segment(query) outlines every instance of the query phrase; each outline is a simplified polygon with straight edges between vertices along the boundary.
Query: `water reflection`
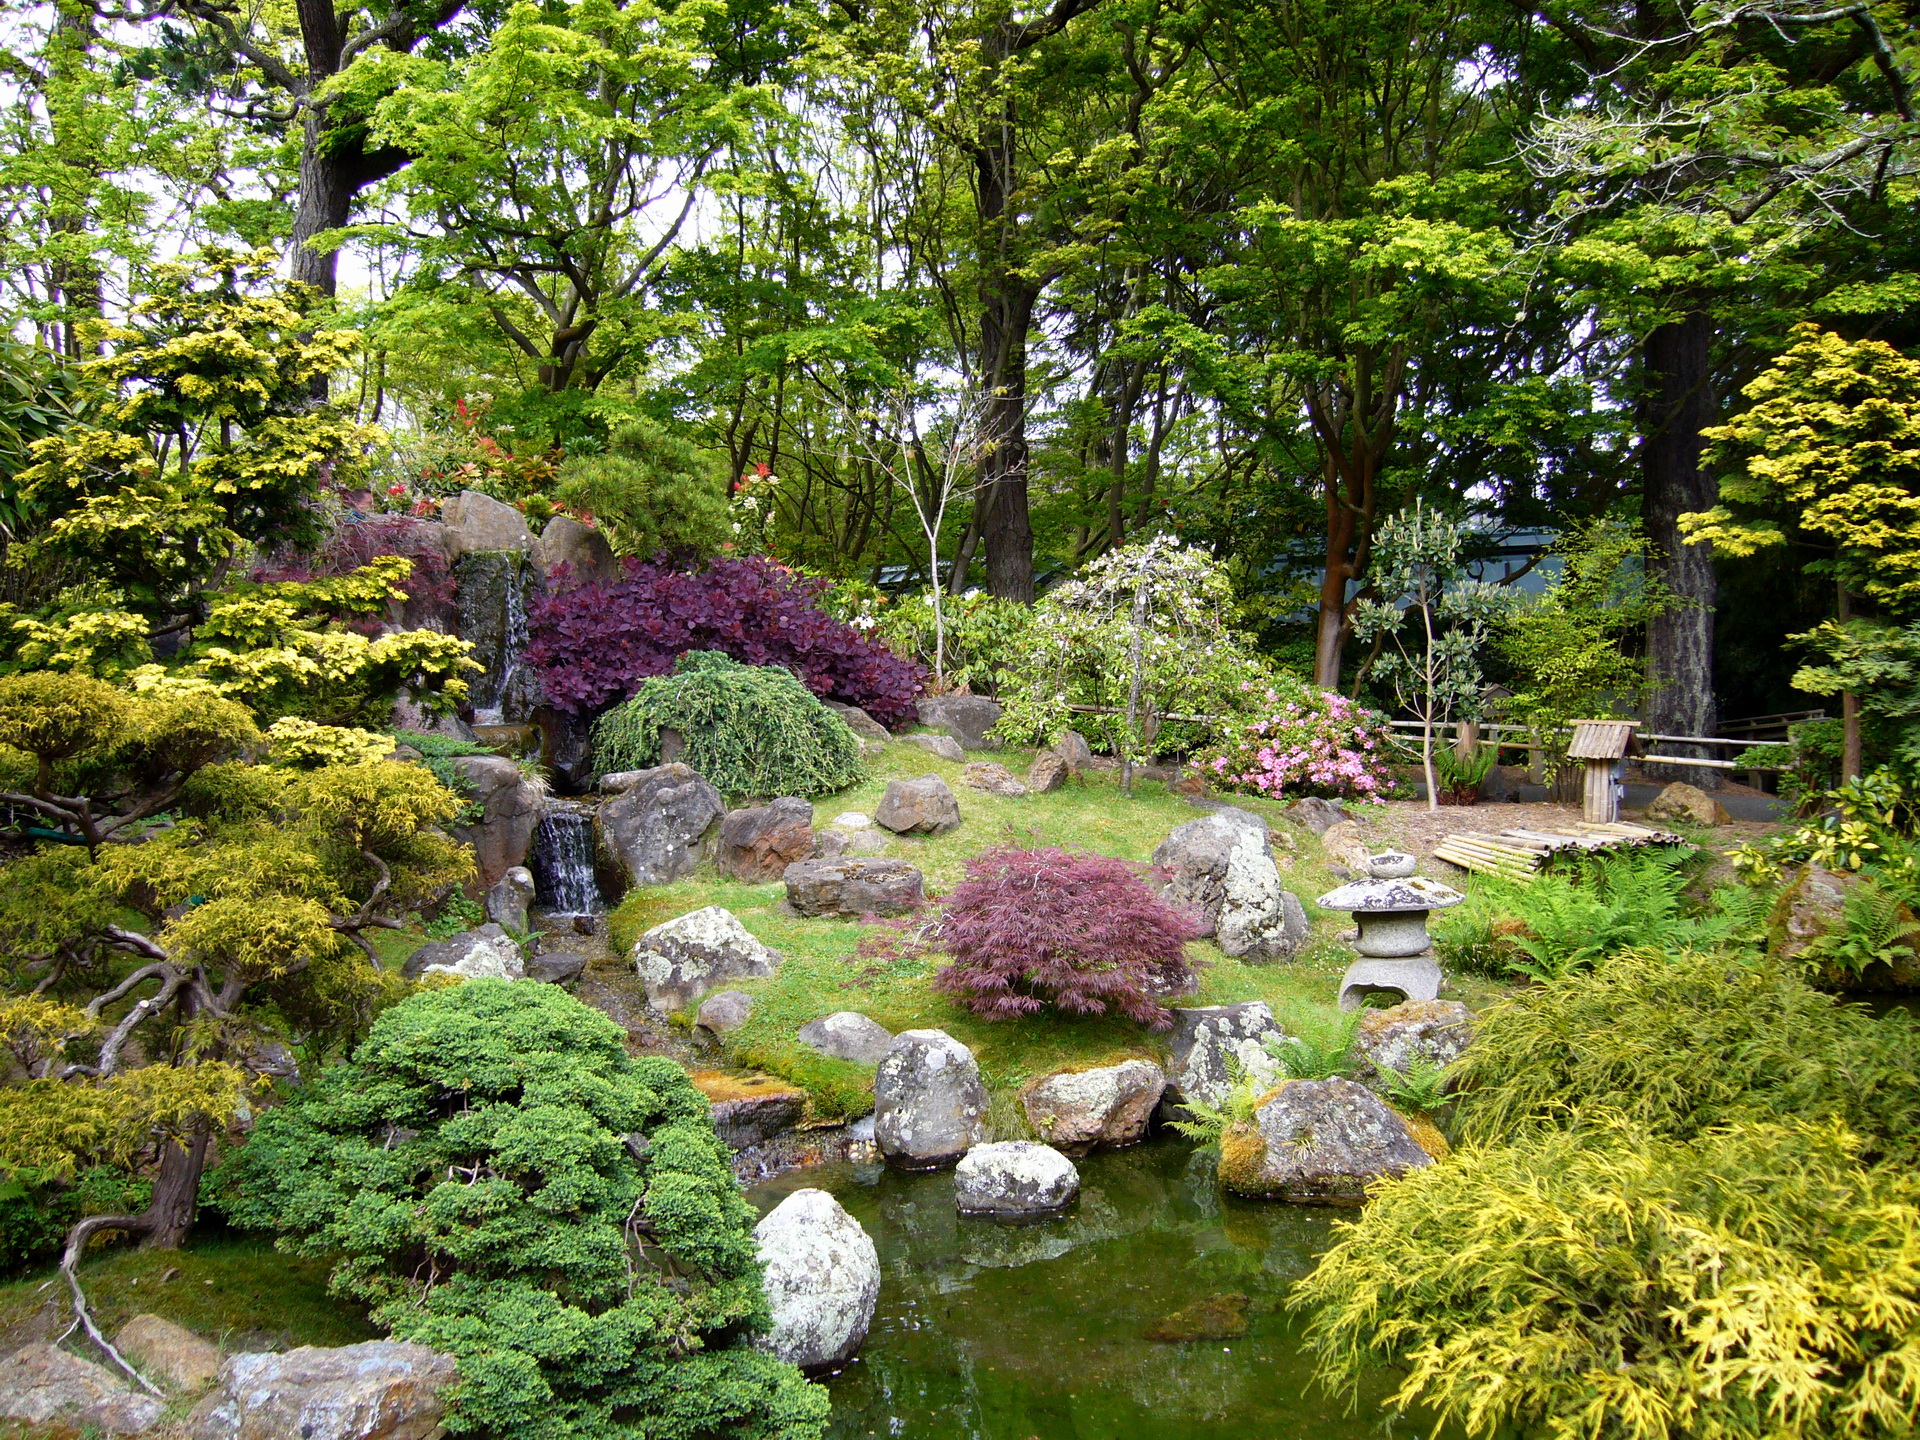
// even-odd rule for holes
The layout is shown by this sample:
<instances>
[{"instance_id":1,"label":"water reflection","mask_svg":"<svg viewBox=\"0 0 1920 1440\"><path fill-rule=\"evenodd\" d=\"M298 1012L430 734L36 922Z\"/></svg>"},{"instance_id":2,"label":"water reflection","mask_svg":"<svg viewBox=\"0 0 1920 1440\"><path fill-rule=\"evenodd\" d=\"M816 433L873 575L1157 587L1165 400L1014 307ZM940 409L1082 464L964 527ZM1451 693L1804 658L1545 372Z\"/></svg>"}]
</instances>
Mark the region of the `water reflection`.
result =
<instances>
[{"instance_id":1,"label":"water reflection","mask_svg":"<svg viewBox=\"0 0 1920 1440\"><path fill-rule=\"evenodd\" d=\"M956 1214L950 1174L912 1175L850 1165L788 1175L752 1193L764 1211L793 1189L814 1185L831 1190L873 1235L885 1274L872 1332L860 1358L832 1380L835 1438L903 1436L916 1440L1344 1440L1381 1433L1383 1382L1355 1410L1313 1388L1297 1325L1282 1307L1289 1284L1311 1269L1337 1217L1334 1212L1223 1199L1206 1158L1177 1143L1164 1142L1082 1161L1083 1196L1069 1214L1033 1225L1011 1226ZM1170 1316L1231 1291L1247 1295L1245 1335L1165 1344L1145 1337Z\"/></svg>"}]
</instances>

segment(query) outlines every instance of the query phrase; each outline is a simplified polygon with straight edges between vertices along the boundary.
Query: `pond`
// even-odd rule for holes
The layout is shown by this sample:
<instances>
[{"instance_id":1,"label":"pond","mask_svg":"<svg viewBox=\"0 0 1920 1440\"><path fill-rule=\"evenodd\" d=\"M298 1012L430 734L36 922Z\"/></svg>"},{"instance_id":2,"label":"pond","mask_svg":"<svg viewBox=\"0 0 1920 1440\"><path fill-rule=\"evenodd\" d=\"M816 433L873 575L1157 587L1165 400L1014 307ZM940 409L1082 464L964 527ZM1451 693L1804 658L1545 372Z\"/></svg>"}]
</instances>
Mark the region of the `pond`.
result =
<instances>
[{"instance_id":1,"label":"pond","mask_svg":"<svg viewBox=\"0 0 1920 1440\"><path fill-rule=\"evenodd\" d=\"M1292 1282L1308 1273L1329 1241L1338 1212L1223 1198L1213 1177L1212 1155L1167 1140L1079 1161L1083 1184L1078 1206L1060 1218L1016 1227L956 1214L951 1173L905 1174L876 1165L822 1167L791 1173L749 1192L763 1213L794 1189L828 1189L867 1230L877 1246L884 1279L869 1338L857 1359L831 1378L834 1440L1293 1440L1343 1440L1382 1433L1388 1377L1382 1375L1354 1409L1311 1384L1311 1362L1283 1302Z\"/></svg>"}]
</instances>

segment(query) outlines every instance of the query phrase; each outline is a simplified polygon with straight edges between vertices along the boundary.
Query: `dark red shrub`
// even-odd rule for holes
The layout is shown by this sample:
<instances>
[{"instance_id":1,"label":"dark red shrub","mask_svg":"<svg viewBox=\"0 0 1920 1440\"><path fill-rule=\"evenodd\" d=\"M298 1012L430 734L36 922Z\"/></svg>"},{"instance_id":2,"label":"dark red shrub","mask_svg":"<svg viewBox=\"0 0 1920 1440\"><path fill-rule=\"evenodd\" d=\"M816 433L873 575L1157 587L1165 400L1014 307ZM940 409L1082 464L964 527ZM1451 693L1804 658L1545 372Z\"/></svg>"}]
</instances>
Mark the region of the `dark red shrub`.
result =
<instances>
[{"instance_id":1,"label":"dark red shrub","mask_svg":"<svg viewBox=\"0 0 1920 1440\"><path fill-rule=\"evenodd\" d=\"M1049 1003L1078 1014L1100 1015L1112 1009L1154 1029L1166 1029L1172 1016L1154 997L1183 992L1193 983L1194 971L1183 948L1202 928L1194 919L1163 904L1141 877L1143 868L1109 857L1051 847L1028 849L1002 846L968 861L967 878L948 899L935 942L953 961L933 978L933 986L976 1014L993 1020L1032 1015Z\"/></svg>"},{"instance_id":2,"label":"dark red shrub","mask_svg":"<svg viewBox=\"0 0 1920 1440\"><path fill-rule=\"evenodd\" d=\"M529 610L530 641L523 660L541 677L548 705L569 715L596 715L631 696L643 680L670 673L678 656L691 651L721 651L742 664L786 666L818 696L862 707L885 725L911 718L926 675L922 668L822 611L816 600L825 584L787 571L762 557L717 560L699 569L679 569L662 562L627 561L623 578L611 584L591 583L548 596Z\"/></svg>"},{"instance_id":3,"label":"dark red shrub","mask_svg":"<svg viewBox=\"0 0 1920 1440\"><path fill-rule=\"evenodd\" d=\"M314 554L281 553L269 557L249 573L256 584L343 576L382 556L397 555L412 560L412 571L400 587L408 593L404 622L412 627L450 618L455 598L455 581L443 550L441 528L414 518L397 515L377 515L338 525ZM358 617L347 622L355 628L379 630L379 618Z\"/></svg>"}]
</instances>

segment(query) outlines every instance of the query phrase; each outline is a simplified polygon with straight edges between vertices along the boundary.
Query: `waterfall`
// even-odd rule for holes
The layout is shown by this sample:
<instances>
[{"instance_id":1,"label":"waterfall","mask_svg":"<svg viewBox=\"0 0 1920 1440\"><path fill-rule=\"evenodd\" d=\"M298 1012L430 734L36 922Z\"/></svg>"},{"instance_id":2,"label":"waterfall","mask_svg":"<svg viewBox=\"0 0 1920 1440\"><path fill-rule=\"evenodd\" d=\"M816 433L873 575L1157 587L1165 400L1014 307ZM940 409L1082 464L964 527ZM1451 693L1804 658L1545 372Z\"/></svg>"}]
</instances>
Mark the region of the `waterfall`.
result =
<instances>
[{"instance_id":1,"label":"waterfall","mask_svg":"<svg viewBox=\"0 0 1920 1440\"><path fill-rule=\"evenodd\" d=\"M531 865L535 878L538 903L550 912L564 915L597 913L604 907L595 876L591 809L583 805L549 804L543 815L534 838Z\"/></svg>"},{"instance_id":2,"label":"waterfall","mask_svg":"<svg viewBox=\"0 0 1920 1440\"><path fill-rule=\"evenodd\" d=\"M529 640L526 593L531 573L525 556L513 551L476 552L463 557L455 567L457 586L457 634L474 645L474 657L485 669L470 681L469 697L476 713L476 723L495 724L524 721L540 701L538 678L522 668L521 658Z\"/></svg>"}]
</instances>

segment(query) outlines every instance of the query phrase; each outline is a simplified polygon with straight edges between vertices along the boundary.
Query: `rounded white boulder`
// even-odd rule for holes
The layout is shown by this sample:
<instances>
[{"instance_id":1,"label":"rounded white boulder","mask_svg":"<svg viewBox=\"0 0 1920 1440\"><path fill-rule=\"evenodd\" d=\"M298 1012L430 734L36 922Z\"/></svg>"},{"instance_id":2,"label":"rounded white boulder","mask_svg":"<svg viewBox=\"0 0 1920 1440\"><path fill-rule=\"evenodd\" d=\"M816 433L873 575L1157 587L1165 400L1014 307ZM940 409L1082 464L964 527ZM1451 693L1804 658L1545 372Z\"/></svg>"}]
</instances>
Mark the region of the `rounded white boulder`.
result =
<instances>
[{"instance_id":1,"label":"rounded white boulder","mask_svg":"<svg viewBox=\"0 0 1920 1440\"><path fill-rule=\"evenodd\" d=\"M959 1163L955 1172L956 1204L962 1213L1004 1216L1034 1215L1057 1211L1074 1201L1081 1185L1076 1167L1067 1156L1047 1145L1029 1141L1012 1141L975 1146Z\"/></svg>"},{"instance_id":2,"label":"rounded white boulder","mask_svg":"<svg viewBox=\"0 0 1920 1440\"><path fill-rule=\"evenodd\" d=\"M802 1368L817 1368L850 1360L863 1343L877 1302L881 1273L875 1245L858 1222L828 1192L809 1188L791 1193L759 1222L756 1231L773 1328L754 1342L761 1349Z\"/></svg>"}]
</instances>

